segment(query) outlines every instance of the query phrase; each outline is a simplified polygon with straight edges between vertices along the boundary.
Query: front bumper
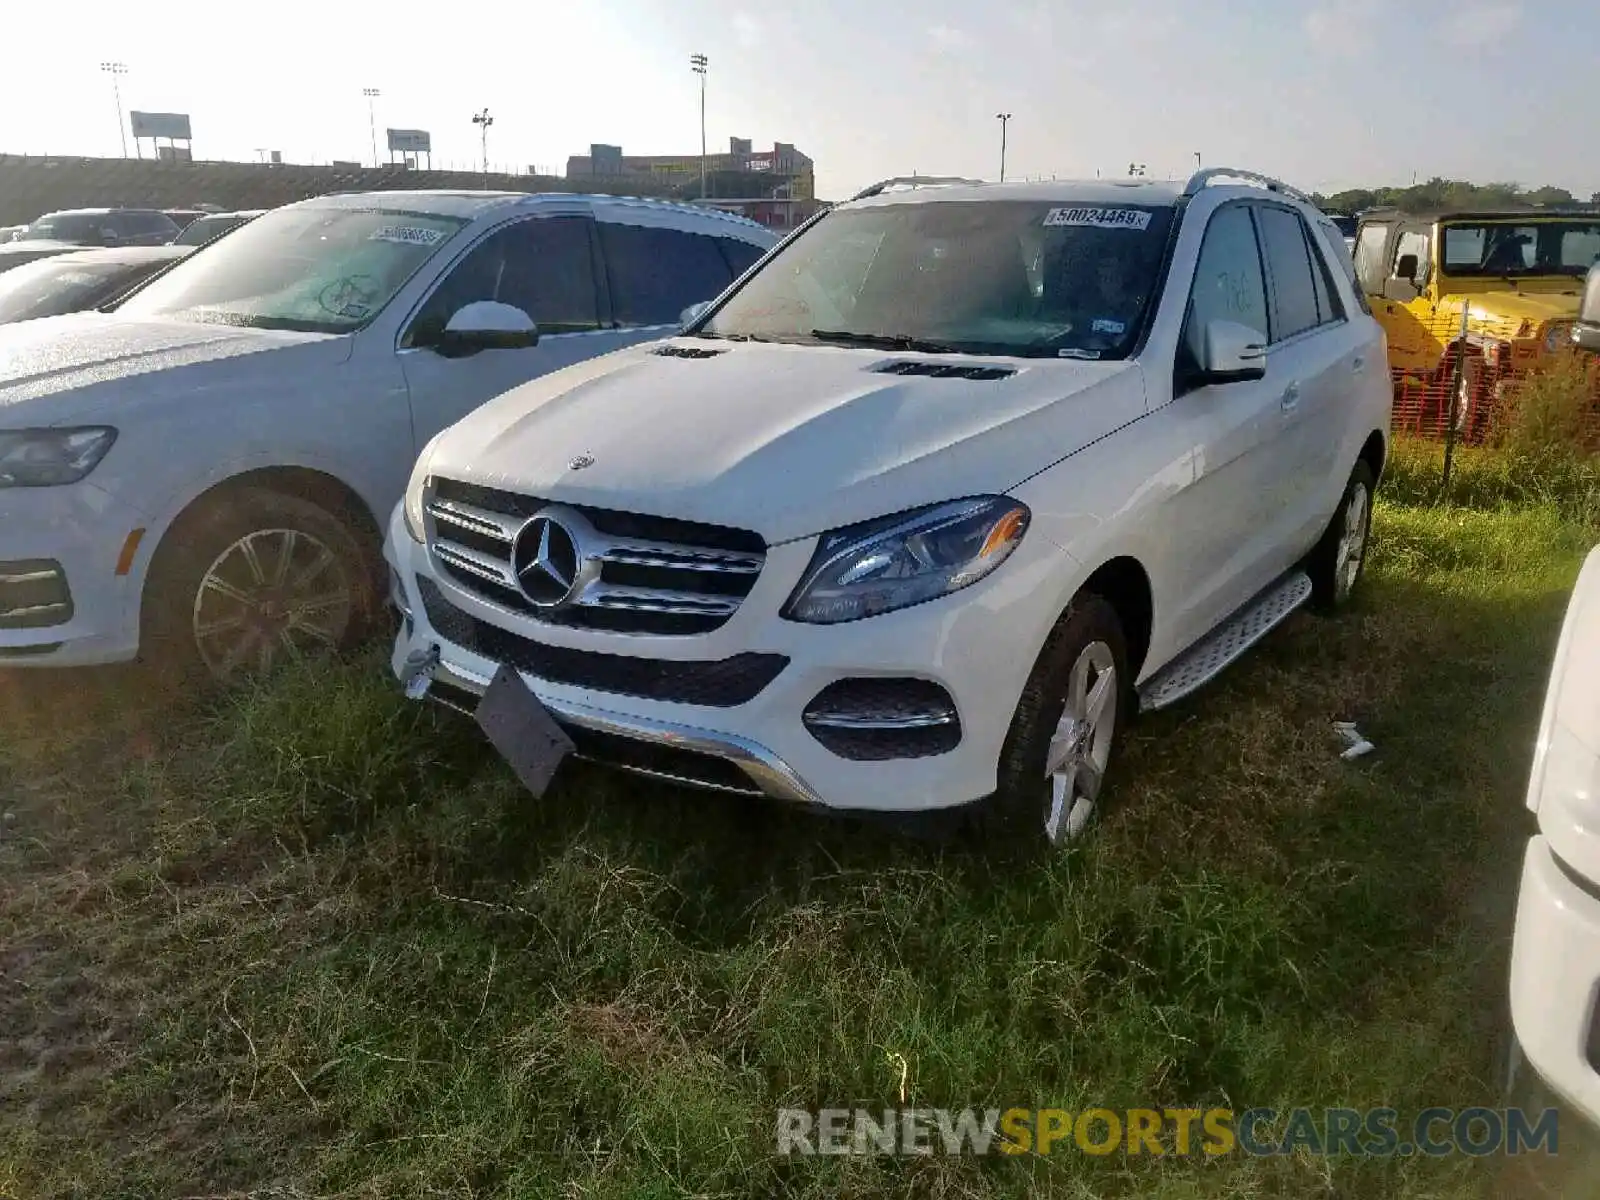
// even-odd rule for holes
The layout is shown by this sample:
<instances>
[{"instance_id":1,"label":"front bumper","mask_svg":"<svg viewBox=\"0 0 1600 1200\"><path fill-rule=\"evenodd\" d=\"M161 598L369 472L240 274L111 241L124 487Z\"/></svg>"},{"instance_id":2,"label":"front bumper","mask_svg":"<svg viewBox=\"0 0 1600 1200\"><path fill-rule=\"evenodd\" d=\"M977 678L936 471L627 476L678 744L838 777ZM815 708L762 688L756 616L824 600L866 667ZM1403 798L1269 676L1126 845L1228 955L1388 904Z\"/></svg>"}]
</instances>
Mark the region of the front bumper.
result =
<instances>
[{"instance_id":1,"label":"front bumper","mask_svg":"<svg viewBox=\"0 0 1600 1200\"><path fill-rule=\"evenodd\" d=\"M396 510L385 546L397 606L406 614L391 663L398 678L408 677L407 662L427 658L433 698L470 710L501 664L443 636L429 618L416 580L427 579L461 612L547 646L663 660L720 660L751 652L785 656L789 664L750 700L727 706L672 702L552 682L523 671L521 676L554 716L572 731L580 753L650 776L832 809L903 812L953 808L994 791L999 755L1024 681L1054 619L1062 556L1041 537L1032 548L1025 542L1001 570L955 597L852 623L824 627L783 621L776 615L812 556L811 541L770 548L762 575L736 615L712 633L677 637L611 634L543 625L483 600L434 570L426 549L412 540ZM945 753L872 761L843 757L823 745L804 725L801 714L825 687L842 679L908 677L936 682L952 697L960 719L961 741Z\"/></svg>"},{"instance_id":2,"label":"front bumper","mask_svg":"<svg viewBox=\"0 0 1600 1200\"><path fill-rule=\"evenodd\" d=\"M64 487L0 489L0 668L95 665L132 659L138 650L140 570L117 575L118 562L133 531L144 528L147 521L88 480Z\"/></svg>"},{"instance_id":3,"label":"front bumper","mask_svg":"<svg viewBox=\"0 0 1600 1200\"><path fill-rule=\"evenodd\" d=\"M1592 1126L1600 1123L1600 1017L1600 898L1569 876L1543 836L1533 837L1526 851L1516 917L1511 968L1511 1010L1515 1034L1525 1063L1563 1103L1563 1128L1574 1116Z\"/></svg>"}]
</instances>

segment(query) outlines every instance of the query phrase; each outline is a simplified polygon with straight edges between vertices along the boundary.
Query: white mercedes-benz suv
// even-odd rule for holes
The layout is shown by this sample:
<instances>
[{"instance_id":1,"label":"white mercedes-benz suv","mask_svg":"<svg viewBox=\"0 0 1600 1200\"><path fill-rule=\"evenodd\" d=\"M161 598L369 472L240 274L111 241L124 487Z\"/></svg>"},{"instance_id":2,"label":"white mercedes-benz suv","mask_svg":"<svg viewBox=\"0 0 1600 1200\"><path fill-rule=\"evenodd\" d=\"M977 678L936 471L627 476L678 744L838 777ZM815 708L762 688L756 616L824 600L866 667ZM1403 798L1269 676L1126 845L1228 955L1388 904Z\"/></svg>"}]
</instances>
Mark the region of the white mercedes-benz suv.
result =
<instances>
[{"instance_id":1,"label":"white mercedes-benz suv","mask_svg":"<svg viewBox=\"0 0 1600 1200\"><path fill-rule=\"evenodd\" d=\"M1335 607L1349 596L1363 568L1373 490L1383 470L1391 403L1383 334L1364 306L1339 232L1302 194L1260 175L1213 168L1177 185L1146 181L1025 184L887 181L807 224L674 338L579 365L503 394L426 446L387 536L394 599L407 616L392 661L410 691L470 709L509 672L568 735L572 752L652 775L836 809L899 811L950 808L982 799L1004 827L1056 843L1085 827L1128 717L1189 694L1307 599Z\"/></svg>"}]
</instances>

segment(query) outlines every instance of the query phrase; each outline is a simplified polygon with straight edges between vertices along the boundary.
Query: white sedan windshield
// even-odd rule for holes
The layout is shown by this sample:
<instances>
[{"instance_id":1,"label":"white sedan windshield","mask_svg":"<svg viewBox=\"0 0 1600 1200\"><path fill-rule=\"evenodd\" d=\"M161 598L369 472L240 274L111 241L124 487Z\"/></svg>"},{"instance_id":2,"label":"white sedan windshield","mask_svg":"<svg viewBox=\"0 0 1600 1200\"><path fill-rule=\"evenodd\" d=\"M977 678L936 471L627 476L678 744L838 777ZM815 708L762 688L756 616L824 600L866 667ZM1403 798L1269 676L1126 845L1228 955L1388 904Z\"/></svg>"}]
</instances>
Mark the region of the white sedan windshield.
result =
<instances>
[{"instance_id":1,"label":"white sedan windshield","mask_svg":"<svg viewBox=\"0 0 1600 1200\"><path fill-rule=\"evenodd\" d=\"M253 220L198 253L132 297L118 310L125 315L310 332L345 333L365 325L390 301L411 275L466 223L465 219L438 214L388 209L309 206L277 210Z\"/></svg>"}]
</instances>

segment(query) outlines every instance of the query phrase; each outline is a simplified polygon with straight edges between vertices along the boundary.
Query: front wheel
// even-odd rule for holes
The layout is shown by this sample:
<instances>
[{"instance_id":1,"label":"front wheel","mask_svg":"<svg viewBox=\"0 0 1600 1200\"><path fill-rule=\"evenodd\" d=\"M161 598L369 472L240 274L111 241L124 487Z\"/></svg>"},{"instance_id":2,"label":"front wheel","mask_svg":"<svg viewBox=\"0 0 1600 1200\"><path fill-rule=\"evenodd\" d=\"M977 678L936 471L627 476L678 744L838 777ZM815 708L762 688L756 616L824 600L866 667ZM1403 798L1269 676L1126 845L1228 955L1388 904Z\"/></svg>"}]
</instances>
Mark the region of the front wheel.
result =
<instances>
[{"instance_id":1,"label":"front wheel","mask_svg":"<svg viewBox=\"0 0 1600 1200\"><path fill-rule=\"evenodd\" d=\"M159 671L183 676L208 675L219 683L271 671L284 660L343 649L358 638L375 609L376 593L371 558L344 522L308 500L253 488L239 493L175 526L155 558L146 595L143 657Z\"/></svg>"},{"instance_id":2,"label":"front wheel","mask_svg":"<svg viewBox=\"0 0 1600 1200\"><path fill-rule=\"evenodd\" d=\"M1023 690L1001 754L997 792L985 803L989 827L1013 845L1031 853L1063 846L1084 833L1099 802L1130 707L1131 685L1125 636L1114 607L1097 595L1077 597L1048 639Z\"/></svg>"},{"instance_id":3,"label":"front wheel","mask_svg":"<svg viewBox=\"0 0 1600 1200\"><path fill-rule=\"evenodd\" d=\"M1371 467L1363 459L1355 465L1342 495L1339 507L1306 564L1313 586L1312 601L1315 606L1325 611L1338 610L1350 601L1362 575L1370 536L1371 510L1375 481Z\"/></svg>"}]
</instances>

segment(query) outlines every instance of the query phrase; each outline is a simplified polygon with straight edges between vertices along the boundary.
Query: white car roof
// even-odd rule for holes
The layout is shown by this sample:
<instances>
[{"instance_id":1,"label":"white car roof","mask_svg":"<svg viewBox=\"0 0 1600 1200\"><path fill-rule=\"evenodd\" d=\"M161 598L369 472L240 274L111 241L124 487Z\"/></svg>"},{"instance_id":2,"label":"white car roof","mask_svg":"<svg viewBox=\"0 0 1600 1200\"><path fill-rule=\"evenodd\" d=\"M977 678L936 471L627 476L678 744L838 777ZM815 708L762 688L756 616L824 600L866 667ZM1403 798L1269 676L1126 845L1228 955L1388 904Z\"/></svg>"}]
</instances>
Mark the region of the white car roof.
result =
<instances>
[{"instance_id":1,"label":"white car roof","mask_svg":"<svg viewBox=\"0 0 1600 1200\"><path fill-rule=\"evenodd\" d=\"M1058 202L1064 204L1166 206L1175 205L1182 195L1184 183L1134 178L1111 180L1054 180L1045 182L932 184L928 186L901 186L864 199L850 202L852 207L902 203L928 203L952 201L1015 201Z\"/></svg>"},{"instance_id":2,"label":"white car roof","mask_svg":"<svg viewBox=\"0 0 1600 1200\"><path fill-rule=\"evenodd\" d=\"M340 208L388 207L475 220L486 215L557 204L577 204L615 213L632 211L681 214L725 224L731 237L758 231L770 236L770 231L758 223L740 216L707 207L671 201L600 194L433 190L397 190L387 191L337 193L302 200L298 205Z\"/></svg>"}]
</instances>

